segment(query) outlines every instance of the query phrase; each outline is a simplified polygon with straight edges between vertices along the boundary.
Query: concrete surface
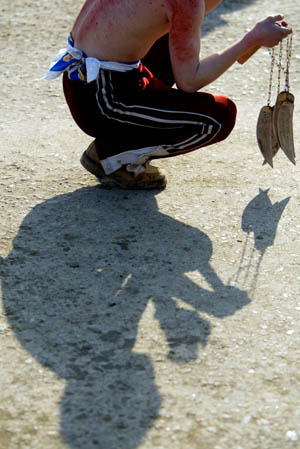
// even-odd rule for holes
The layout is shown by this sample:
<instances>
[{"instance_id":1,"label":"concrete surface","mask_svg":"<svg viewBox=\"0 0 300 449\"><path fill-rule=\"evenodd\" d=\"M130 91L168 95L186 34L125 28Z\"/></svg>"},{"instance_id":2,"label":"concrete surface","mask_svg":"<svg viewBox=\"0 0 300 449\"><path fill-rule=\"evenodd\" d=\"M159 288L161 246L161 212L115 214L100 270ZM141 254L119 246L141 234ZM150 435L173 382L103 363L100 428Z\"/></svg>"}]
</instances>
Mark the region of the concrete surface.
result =
<instances>
[{"instance_id":1,"label":"concrete surface","mask_svg":"<svg viewBox=\"0 0 300 449\"><path fill-rule=\"evenodd\" d=\"M129 192L99 187L97 181L80 167L79 157L90 141L73 123L63 99L60 81L49 83L38 80L48 68L50 58L63 46L81 1L19 0L1 0L0 10L1 82L1 143L0 156L1 212L0 269L2 301L0 311L0 449L300 449L300 351L299 347L300 277L299 164L295 168L281 152L275 157L275 169L264 166L256 143L255 130L259 110L266 103L270 60L268 52L262 49L243 66L236 65L209 89L232 96L240 110L236 129L224 143L188 155L157 162L167 171L169 182L164 192ZM294 28L294 46L291 67L291 90L295 96L294 131L296 154L299 150L299 83L300 57L298 39L300 5L289 1L226 1L205 19L203 54L210 54L237 39L260 18L281 11Z\"/></svg>"}]
</instances>

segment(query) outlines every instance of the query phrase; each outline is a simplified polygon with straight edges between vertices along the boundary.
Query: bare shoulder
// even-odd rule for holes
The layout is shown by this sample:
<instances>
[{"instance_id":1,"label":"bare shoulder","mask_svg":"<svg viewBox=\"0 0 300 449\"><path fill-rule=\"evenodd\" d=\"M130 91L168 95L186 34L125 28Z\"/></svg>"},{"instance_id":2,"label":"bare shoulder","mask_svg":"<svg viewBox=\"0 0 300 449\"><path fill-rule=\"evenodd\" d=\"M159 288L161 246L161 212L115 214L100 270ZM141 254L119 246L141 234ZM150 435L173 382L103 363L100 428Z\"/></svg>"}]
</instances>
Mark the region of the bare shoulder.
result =
<instances>
[{"instance_id":1,"label":"bare shoulder","mask_svg":"<svg viewBox=\"0 0 300 449\"><path fill-rule=\"evenodd\" d=\"M177 86L186 91L193 91L194 87L190 82L191 78L191 74L195 73L196 68L199 62L201 31L201 26L205 13L205 0L167 0L169 7L169 41L170 55L174 74Z\"/></svg>"},{"instance_id":2,"label":"bare shoulder","mask_svg":"<svg viewBox=\"0 0 300 449\"><path fill-rule=\"evenodd\" d=\"M173 39L176 36L181 38L196 37L198 36L203 19L205 15L205 0L165 0L168 10L168 15L170 26L170 32L173 36ZM180 30L180 33L177 32Z\"/></svg>"},{"instance_id":3,"label":"bare shoulder","mask_svg":"<svg viewBox=\"0 0 300 449\"><path fill-rule=\"evenodd\" d=\"M205 13L205 0L165 0L170 26L171 28L175 28L179 27L184 30L188 33L193 33L193 29L199 29L203 20Z\"/></svg>"}]
</instances>

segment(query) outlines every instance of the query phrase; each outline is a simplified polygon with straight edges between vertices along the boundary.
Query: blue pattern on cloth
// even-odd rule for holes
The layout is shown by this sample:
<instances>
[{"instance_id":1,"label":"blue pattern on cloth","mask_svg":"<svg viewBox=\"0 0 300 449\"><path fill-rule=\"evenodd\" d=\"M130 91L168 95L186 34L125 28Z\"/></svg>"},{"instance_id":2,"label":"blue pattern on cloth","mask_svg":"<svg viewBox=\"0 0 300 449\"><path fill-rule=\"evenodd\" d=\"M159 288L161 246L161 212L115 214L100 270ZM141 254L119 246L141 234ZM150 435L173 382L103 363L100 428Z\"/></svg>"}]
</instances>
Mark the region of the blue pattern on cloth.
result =
<instances>
[{"instance_id":1,"label":"blue pattern on cloth","mask_svg":"<svg viewBox=\"0 0 300 449\"><path fill-rule=\"evenodd\" d=\"M127 72L138 68L140 64L140 60L130 63L123 63L112 61L99 60L99 59L92 57L88 57L85 52L74 47L74 43L71 34L68 38L68 44L67 48L61 50L52 61L49 70L43 78L47 80L56 79L67 70L70 80L91 82L97 79L99 74L99 70L103 69L121 72Z\"/></svg>"}]
</instances>

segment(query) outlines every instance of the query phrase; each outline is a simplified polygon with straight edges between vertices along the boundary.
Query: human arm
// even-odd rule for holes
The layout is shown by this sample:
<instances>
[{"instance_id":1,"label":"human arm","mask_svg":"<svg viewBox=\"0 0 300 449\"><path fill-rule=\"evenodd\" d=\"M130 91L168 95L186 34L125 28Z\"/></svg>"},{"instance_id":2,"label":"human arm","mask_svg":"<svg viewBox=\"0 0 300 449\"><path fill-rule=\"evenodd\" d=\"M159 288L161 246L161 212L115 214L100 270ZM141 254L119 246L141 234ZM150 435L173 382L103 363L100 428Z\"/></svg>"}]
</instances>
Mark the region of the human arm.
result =
<instances>
[{"instance_id":1,"label":"human arm","mask_svg":"<svg viewBox=\"0 0 300 449\"><path fill-rule=\"evenodd\" d=\"M282 15L271 16L257 23L253 28L234 44L222 51L214 54L203 59L199 59L201 34L200 30L205 14L205 0L186 0L183 2L179 0L170 2L169 17L170 28L169 33L169 46L172 65L176 83L179 88L187 92L194 92L211 83L220 76L236 61L244 54L253 48L259 46L273 47L292 31L286 26L281 26L275 23L283 19Z\"/></svg>"}]
</instances>

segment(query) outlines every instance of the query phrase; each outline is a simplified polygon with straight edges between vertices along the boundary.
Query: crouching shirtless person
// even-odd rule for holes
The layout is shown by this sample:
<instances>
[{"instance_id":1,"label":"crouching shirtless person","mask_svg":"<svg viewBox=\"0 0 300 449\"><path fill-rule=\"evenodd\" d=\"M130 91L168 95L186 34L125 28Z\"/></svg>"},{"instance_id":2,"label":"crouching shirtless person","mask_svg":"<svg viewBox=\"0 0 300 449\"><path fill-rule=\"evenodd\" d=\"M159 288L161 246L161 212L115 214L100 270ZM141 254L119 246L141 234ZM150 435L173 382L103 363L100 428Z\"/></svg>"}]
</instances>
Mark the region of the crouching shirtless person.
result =
<instances>
[{"instance_id":1,"label":"crouching shirtless person","mask_svg":"<svg viewBox=\"0 0 300 449\"><path fill-rule=\"evenodd\" d=\"M123 188L130 189L162 188L167 184L162 170L149 164L150 160L183 154L221 141L229 135L235 125L236 105L227 97L197 91L215 80L243 55L257 46L273 47L291 32L281 14L264 19L258 23L237 42L225 50L199 60L200 49L201 27L205 14L219 4L222 0L86 0L76 20L68 40L68 47L57 54L45 79L54 78L63 73L63 83L65 96L74 120L84 132L95 138L81 158L82 165L102 181L109 180ZM177 88L172 87L176 82Z\"/></svg>"}]
</instances>

